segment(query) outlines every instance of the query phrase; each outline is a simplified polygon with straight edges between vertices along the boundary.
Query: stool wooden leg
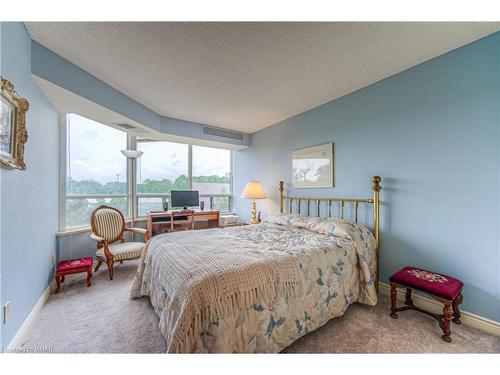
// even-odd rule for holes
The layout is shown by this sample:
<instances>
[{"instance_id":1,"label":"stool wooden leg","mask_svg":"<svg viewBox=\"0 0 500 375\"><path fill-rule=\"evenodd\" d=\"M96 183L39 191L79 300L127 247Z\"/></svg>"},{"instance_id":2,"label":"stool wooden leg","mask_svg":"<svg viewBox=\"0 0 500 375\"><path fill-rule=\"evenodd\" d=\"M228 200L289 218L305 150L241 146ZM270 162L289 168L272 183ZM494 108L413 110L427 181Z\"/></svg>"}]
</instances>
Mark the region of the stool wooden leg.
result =
<instances>
[{"instance_id":1,"label":"stool wooden leg","mask_svg":"<svg viewBox=\"0 0 500 375\"><path fill-rule=\"evenodd\" d=\"M61 276L61 282L62 284L65 280L65 276L63 276L65 275Z\"/></svg>"},{"instance_id":2,"label":"stool wooden leg","mask_svg":"<svg viewBox=\"0 0 500 375\"><path fill-rule=\"evenodd\" d=\"M399 318L396 312L397 294L397 289L395 285L391 283L391 312L390 316L395 319Z\"/></svg>"},{"instance_id":3,"label":"stool wooden leg","mask_svg":"<svg viewBox=\"0 0 500 375\"><path fill-rule=\"evenodd\" d=\"M453 302L452 306L453 308L453 319L452 321L456 324L461 324L461 319L460 321L461 315L459 307L459 306L463 301L463 295L460 293L459 293Z\"/></svg>"},{"instance_id":4,"label":"stool wooden leg","mask_svg":"<svg viewBox=\"0 0 500 375\"><path fill-rule=\"evenodd\" d=\"M411 306L413 305L412 296L412 290L411 288L407 288L406 291L405 301L405 305Z\"/></svg>"},{"instance_id":5,"label":"stool wooden leg","mask_svg":"<svg viewBox=\"0 0 500 375\"><path fill-rule=\"evenodd\" d=\"M91 279L92 273L90 269L88 272L87 270L87 287L90 287L91 285Z\"/></svg>"},{"instance_id":6,"label":"stool wooden leg","mask_svg":"<svg viewBox=\"0 0 500 375\"><path fill-rule=\"evenodd\" d=\"M59 293L60 292L61 282L61 278L60 276L56 276L55 278L56 284L55 294Z\"/></svg>"},{"instance_id":7,"label":"stool wooden leg","mask_svg":"<svg viewBox=\"0 0 500 375\"><path fill-rule=\"evenodd\" d=\"M444 334L442 335L442 339L448 343L452 341L451 336L451 332L450 327L452 315L452 306L451 302L447 301L443 301L444 305L443 312L443 325L442 329Z\"/></svg>"}]
</instances>

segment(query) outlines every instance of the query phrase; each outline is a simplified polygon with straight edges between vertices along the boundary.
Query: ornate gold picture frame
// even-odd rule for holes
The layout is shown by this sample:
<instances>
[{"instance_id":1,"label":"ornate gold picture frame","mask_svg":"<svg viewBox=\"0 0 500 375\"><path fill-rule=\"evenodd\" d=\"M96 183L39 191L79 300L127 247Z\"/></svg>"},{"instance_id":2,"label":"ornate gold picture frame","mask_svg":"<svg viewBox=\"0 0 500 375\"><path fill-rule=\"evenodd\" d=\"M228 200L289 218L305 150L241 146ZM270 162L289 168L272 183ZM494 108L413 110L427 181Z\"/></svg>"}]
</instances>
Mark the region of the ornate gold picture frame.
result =
<instances>
[{"instance_id":1,"label":"ornate gold picture frame","mask_svg":"<svg viewBox=\"0 0 500 375\"><path fill-rule=\"evenodd\" d=\"M26 113L29 108L29 104L27 100L17 95L12 83L0 76L1 83L0 100L0 165L4 167L13 168L25 171L26 167L24 160L24 150L25 144L28 138L28 134L25 125Z\"/></svg>"}]
</instances>

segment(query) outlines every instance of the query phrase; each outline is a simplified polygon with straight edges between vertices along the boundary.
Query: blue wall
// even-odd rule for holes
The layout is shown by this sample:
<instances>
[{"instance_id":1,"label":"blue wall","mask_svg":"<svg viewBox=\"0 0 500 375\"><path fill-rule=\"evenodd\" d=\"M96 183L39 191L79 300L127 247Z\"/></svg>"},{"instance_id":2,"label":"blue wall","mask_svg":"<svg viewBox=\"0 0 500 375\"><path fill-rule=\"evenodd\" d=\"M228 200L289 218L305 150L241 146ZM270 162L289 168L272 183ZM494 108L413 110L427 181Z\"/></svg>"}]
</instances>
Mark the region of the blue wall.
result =
<instances>
[{"instance_id":1,"label":"blue wall","mask_svg":"<svg viewBox=\"0 0 500 375\"><path fill-rule=\"evenodd\" d=\"M31 40L22 23L13 23L1 22L0 26L1 30L1 75L13 83L18 94L26 98L31 105L27 115L27 128L29 135L25 150L26 171L0 169L1 191L1 234L0 238L1 264L1 304L11 301L10 320L1 328L1 348L7 346L51 281L52 270L51 255L55 250L55 233L57 229L58 199L58 116L31 76Z\"/></svg>"},{"instance_id":2,"label":"blue wall","mask_svg":"<svg viewBox=\"0 0 500 375\"><path fill-rule=\"evenodd\" d=\"M318 196L371 196L369 177L376 174L382 177L381 235L380 250L381 281L386 282L390 274L405 265L413 265L457 276L465 282L465 310L500 321L500 248L499 244L500 220L500 32L486 38L458 49L348 95L253 134L252 148L234 153L234 193L238 198L246 181L252 179L260 180L269 196L268 200L258 201L258 208L266 213L278 211L278 181L282 179L289 183L291 178L291 151L301 148L333 141L335 145L335 189L302 189L301 195ZM238 213L248 218L250 209L249 201L236 199L235 206Z\"/></svg>"}]
</instances>

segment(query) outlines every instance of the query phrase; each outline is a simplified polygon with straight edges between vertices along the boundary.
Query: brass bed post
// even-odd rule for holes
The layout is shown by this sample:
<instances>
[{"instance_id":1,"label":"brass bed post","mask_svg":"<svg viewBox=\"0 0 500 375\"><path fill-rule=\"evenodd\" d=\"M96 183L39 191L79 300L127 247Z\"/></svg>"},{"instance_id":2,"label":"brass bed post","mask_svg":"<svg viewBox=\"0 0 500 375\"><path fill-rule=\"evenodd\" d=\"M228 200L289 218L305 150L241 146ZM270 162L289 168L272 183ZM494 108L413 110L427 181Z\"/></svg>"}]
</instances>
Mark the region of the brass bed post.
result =
<instances>
[{"instance_id":1,"label":"brass bed post","mask_svg":"<svg viewBox=\"0 0 500 375\"><path fill-rule=\"evenodd\" d=\"M379 197L379 193L381 189L380 183L381 181L381 177L377 176L373 176L372 178L373 186L372 184L373 196L373 202L374 208L373 212L374 220L374 235L378 248L379 234L379 202L380 204Z\"/></svg>"},{"instance_id":2,"label":"brass bed post","mask_svg":"<svg viewBox=\"0 0 500 375\"><path fill-rule=\"evenodd\" d=\"M375 287L378 294L379 269L379 256L378 252L379 238L379 206L380 202L379 199L379 195L381 188L380 184L381 180L381 176L373 176L372 178L373 186L372 184L373 196L373 209L374 225L373 229L374 235L376 242L377 250L376 248L377 253L376 255L377 259L376 282Z\"/></svg>"},{"instance_id":3,"label":"brass bed post","mask_svg":"<svg viewBox=\"0 0 500 375\"><path fill-rule=\"evenodd\" d=\"M284 209L283 205L284 197L284 181L280 181L279 183L280 199L280 213L283 213Z\"/></svg>"}]
</instances>

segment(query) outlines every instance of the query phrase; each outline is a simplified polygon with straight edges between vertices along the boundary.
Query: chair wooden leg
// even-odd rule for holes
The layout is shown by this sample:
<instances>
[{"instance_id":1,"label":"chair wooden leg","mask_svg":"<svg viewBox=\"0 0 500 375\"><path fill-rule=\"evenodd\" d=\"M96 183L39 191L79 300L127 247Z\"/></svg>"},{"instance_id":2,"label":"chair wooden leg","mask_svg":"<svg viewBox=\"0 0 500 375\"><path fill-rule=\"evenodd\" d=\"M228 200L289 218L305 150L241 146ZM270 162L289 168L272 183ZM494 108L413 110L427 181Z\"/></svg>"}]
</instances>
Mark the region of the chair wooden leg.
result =
<instances>
[{"instance_id":1,"label":"chair wooden leg","mask_svg":"<svg viewBox=\"0 0 500 375\"><path fill-rule=\"evenodd\" d=\"M59 293L60 292L61 282L61 278L60 276L56 276L55 278L56 284L55 294Z\"/></svg>"},{"instance_id":2,"label":"chair wooden leg","mask_svg":"<svg viewBox=\"0 0 500 375\"><path fill-rule=\"evenodd\" d=\"M395 319L399 318L398 317L396 310L397 298L397 289L395 285L391 283L391 311L390 316Z\"/></svg>"},{"instance_id":3,"label":"chair wooden leg","mask_svg":"<svg viewBox=\"0 0 500 375\"><path fill-rule=\"evenodd\" d=\"M109 273L109 280L113 280L113 260L107 260L106 263L108 267Z\"/></svg>"},{"instance_id":4,"label":"chair wooden leg","mask_svg":"<svg viewBox=\"0 0 500 375\"><path fill-rule=\"evenodd\" d=\"M460 293L459 293L453 302L452 306L453 308L453 319L452 321L456 324L461 324L461 319L460 321L461 315L459 307L459 306L463 301L463 295Z\"/></svg>"},{"instance_id":5,"label":"chair wooden leg","mask_svg":"<svg viewBox=\"0 0 500 375\"><path fill-rule=\"evenodd\" d=\"M452 306L451 302L447 301L443 301L444 305L443 312L443 326L442 328L443 332L442 339L448 343L452 341L451 336L451 329L450 329L452 314Z\"/></svg>"},{"instance_id":6,"label":"chair wooden leg","mask_svg":"<svg viewBox=\"0 0 500 375\"><path fill-rule=\"evenodd\" d=\"M98 261L94 270L94 272L97 272L99 268L103 262L102 260L98 260Z\"/></svg>"},{"instance_id":7,"label":"chair wooden leg","mask_svg":"<svg viewBox=\"0 0 500 375\"><path fill-rule=\"evenodd\" d=\"M90 287L91 285L91 279L92 273L90 269L88 272L87 270L87 287Z\"/></svg>"}]
</instances>

